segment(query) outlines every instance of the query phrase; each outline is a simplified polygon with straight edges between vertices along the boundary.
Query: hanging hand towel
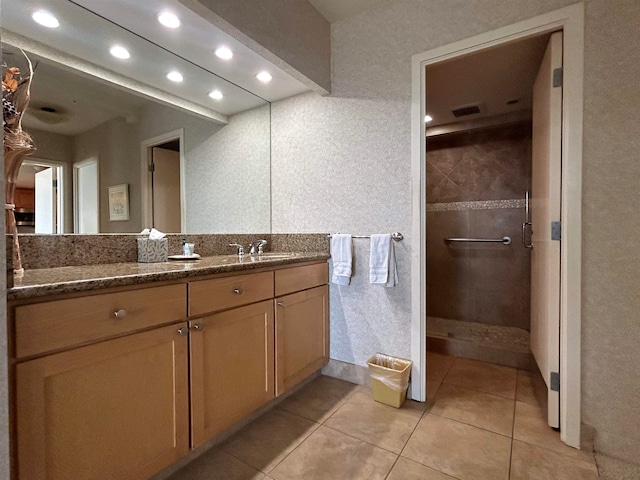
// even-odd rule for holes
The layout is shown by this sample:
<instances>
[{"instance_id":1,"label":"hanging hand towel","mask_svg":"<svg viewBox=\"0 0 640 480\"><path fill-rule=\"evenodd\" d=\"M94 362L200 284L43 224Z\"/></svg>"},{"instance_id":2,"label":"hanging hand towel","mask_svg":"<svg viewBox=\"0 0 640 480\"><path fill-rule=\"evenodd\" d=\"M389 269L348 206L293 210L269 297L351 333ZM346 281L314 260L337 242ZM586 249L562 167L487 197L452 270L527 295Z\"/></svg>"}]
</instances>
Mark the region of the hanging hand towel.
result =
<instances>
[{"instance_id":1,"label":"hanging hand towel","mask_svg":"<svg viewBox=\"0 0 640 480\"><path fill-rule=\"evenodd\" d=\"M373 234L371 237L370 260L370 284L383 284L387 287L392 287L396 285L398 281L395 253L395 247L390 234Z\"/></svg>"},{"instance_id":2,"label":"hanging hand towel","mask_svg":"<svg viewBox=\"0 0 640 480\"><path fill-rule=\"evenodd\" d=\"M352 272L352 237L348 234L333 234L331 242L331 250L333 269L332 282L339 285L349 285Z\"/></svg>"}]
</instances>

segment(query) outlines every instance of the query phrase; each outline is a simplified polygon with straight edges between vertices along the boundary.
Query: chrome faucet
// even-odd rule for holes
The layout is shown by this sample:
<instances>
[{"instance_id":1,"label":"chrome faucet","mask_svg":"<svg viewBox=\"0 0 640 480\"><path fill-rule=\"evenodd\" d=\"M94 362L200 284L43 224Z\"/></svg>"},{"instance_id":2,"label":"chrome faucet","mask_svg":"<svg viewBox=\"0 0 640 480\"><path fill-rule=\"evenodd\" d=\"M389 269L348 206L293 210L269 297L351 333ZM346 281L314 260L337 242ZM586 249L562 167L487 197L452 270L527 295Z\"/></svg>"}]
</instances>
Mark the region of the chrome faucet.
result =
<instances>
[{"instance_id":1,"label":"chrome faucet","mask_svg":"<svg viewBox=\"0 0 640 480\"><path fill-rule=\"evenodd\" d=\"M249 254L251 255L255 255L256 253L259 255L263 254L263 247L268 243L265 239L260 239L250 244L249 248L250 248Z\"/></svg>"},{"instance_id":2,"label":"chrome faucet","mask_svg":"<svg viewBox=\"0 0 640 480\"><path fill-rule=\"evenodd\" d=\"M232 243L228 245L231 247L236 247L237 249L237 254L240 258L241 257L244 255L244 249L243 245L236 243Z\"/></svg>"}]
</instances>

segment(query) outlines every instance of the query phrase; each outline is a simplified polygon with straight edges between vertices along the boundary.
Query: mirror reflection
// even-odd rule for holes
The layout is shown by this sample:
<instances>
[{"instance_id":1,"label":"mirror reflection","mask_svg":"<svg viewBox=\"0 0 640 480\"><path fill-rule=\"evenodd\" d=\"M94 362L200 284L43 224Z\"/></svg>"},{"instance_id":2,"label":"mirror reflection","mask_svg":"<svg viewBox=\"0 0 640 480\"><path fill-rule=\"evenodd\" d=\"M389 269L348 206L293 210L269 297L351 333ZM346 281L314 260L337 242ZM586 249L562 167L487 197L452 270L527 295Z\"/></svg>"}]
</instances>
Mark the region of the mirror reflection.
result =
<instances>
[{"instance_id":1,"label":"mirror reflection","mask_svg":"<svg viewBox=\"0 0 640 480\"><path fill-rule=\"evenodd\" d=\"M33 137L37 150L22 166L16 192L16 214L21 213L21 233L104 233L137 232L152 226L166 232L204 233L270 232L270 103L240 89L229 102L235 106L221 115L209 115L206 108L186 108L195 92L182 95L183 85L166 89L167 96L141 88L145 95L131 89L137 82L113 84L87 74L87 69L72 70L62 55L44 55L47 51L32 28L28 39L20 32L9 31L13 23L3 21L3 40L11 40L13 44L3 43L3 63L20 65L16 47L22 47L36 67L31 90L31 102L23 120L23 128ZM176 65L182 60L157 47L156 57L146 62ZM81 26L87 32L97 31L96 22L110 30L115 26L94 15L90 22L85 16ZM200 84L221 85L219 77L206 72L211 79L203 80L203 70L191 65ZM190 75L186 65L181 65L184 76ZM233 97L234 93L230 88L224 94ZM10 0L7 9L17 2ZM167 99L178 97L174 104Z\"/></svg>"}]
</instances>

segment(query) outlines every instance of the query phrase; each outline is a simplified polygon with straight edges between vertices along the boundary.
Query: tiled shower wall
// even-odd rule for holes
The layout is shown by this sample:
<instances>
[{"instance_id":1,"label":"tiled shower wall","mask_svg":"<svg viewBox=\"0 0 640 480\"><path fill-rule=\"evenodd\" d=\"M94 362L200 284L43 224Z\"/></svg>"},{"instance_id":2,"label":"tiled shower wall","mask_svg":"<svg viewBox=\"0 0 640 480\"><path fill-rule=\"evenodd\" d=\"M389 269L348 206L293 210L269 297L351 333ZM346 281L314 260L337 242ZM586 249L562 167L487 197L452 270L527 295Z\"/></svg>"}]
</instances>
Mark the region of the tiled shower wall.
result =
<instances>
[{"instance_id":1,"label":"tiled shower wall","mask_svg":"<svg viewBox=\"0 0 640 480\"><path fill-rule=\"evenodd\" d=\"M530 329L530 251L521 244L522 223L525 217L524 196L531 183L531 125L526 124L487 131L453 134L443 138L427 139L427 316ZM445 243L444 237L499 238L510 235L513 244L506 246L500 243Z\"/></svg>"}]
</instances>

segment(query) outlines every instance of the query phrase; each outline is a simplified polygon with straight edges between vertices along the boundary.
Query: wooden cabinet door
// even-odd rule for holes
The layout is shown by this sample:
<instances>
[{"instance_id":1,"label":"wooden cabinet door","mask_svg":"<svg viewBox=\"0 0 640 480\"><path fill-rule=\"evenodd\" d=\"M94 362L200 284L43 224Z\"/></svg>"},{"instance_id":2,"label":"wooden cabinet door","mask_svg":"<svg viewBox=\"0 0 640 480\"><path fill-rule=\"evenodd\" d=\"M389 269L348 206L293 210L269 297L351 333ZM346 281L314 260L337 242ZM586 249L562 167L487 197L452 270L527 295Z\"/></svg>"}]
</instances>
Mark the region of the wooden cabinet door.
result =
<instances>
[{"instance_id":1,"label":"wooden cabinet door","mask_svg":"<svg viewBox=\"0 0 640 480\"><path fill-rule=\"evenodd\" d=\"M208 316L192 321L190 330L191 352L192 432L192 446L197 447L263 405L274 397L274 321L272 300L270 300Z\"/></svg>"},{"instance_id":2,"label":"wooden cabinet door","mask_svg":"<svg viewBox=\"0 0 640 480\"><path fill-rule=\"evenodd\" d=\"M329 358L328 305L328 285L318 287L278 298L276 302L276 395L281 394L326 364Z\"/></svg>"},{"instance_id":3,"label":"wooden cabinet door","mask_svg":"<svg viewBox=\"0 0 640 480\"><path fill-rule=\"evenodd\" d=\"M18 475L20 480L116 479L145 479L189 452L188 428L187 337L177 332L180 327L186 328L186 323L156 329L29 361L16 365L16 408Z\"/></svg>"}]
</instances>

